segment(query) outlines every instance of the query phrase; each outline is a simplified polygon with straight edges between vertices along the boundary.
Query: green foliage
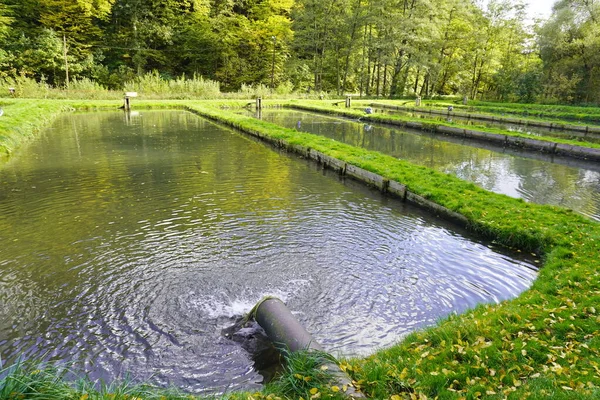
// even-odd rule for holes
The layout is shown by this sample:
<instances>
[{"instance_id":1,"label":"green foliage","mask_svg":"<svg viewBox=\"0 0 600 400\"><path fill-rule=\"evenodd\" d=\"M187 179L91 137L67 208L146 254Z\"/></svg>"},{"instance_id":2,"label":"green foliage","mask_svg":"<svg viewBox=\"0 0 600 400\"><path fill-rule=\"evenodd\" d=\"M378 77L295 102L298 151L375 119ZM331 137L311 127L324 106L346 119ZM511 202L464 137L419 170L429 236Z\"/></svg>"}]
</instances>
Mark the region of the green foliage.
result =
<instances>
[{"instance_id":1,"label":"green foliage","mask_svg":"<svg viewBox=\"0 0 600 400\"><path fill-rule=\"evenodd\" d=\"M179 78L170 80L163 79L157 71L138 77L133 81L125 83L125 90L138 92L148 98L149 97L157 96L161 98L186 99L194 98L199 99L216 98L220 95L219 83L214 81L204 79L200 76L195 75L190 79L186 79L185 75Z\"/></svg>"},{"instance_id":2,"label":"green foliage","mask_svg":"<svg viewBox=\"0 0 600 400\"><path fill-rule=\"evenodd\" d=\"M13 23L13 19L10 15L10 11L7 6L1 3L0 4L0 39L5 37L8 33L10 29L10 25Z\"/></svg>"},{"instance_id":3,"label":"green foliage","mask_svg":"<svg viewBox=\"0 0 600 400\"><path fill-rule=\"evenodd\" d=\"M600 7L599 3L581 0L567 1L558 1L554 8L553 16L539 29L540 56L544 63L545 77L544 81L543 102L583 102L587 103L600 101L600 80L598 76L600 59L598 51L600 44L600 22L598 18Z\"/></svg>"},{"instance_id":4,"label":"green foliage","mask_svg":"<svg viewBox=\"0 0 600 400\"><path fill-rule=\"evenodd\" d=\"M14 78L10 78L0 79L0 86L3 93L8 93L8 88L11 87L15 88L14 98L60 99L114 99L122 97L122 92L109 91L101 85L94 81L88 78L76 79L71 82L69 90L60 89L51 86L43 79L39 82L34 79L22 75Z\"/></svg>"},{"instance_id":5,"label":"green foliage","mask_svg":"<svg viewBox=\"0 0 600 400\"><path fill-rule=\"evenodd\" d=\"M263 85L274 90L292 85L294 91L311 94L334 93L339 96L348 93L379 97L466 95L471 99L489 99L505 101L568 103L600 103L600 29L598 4L581 0L558 2L550 19L531 28L522 1L498 0L485 2L485 7L460 0L423 0L399 2L394 0L272 0L254 1L158 0L0 0L0 76L28 76L56 87L67 85L67 68L71 79L89 78L110 89L121 90L124 84L153 71L168 79L195 74L218 82L224 91Z\"/></svg>"}]
</instances>

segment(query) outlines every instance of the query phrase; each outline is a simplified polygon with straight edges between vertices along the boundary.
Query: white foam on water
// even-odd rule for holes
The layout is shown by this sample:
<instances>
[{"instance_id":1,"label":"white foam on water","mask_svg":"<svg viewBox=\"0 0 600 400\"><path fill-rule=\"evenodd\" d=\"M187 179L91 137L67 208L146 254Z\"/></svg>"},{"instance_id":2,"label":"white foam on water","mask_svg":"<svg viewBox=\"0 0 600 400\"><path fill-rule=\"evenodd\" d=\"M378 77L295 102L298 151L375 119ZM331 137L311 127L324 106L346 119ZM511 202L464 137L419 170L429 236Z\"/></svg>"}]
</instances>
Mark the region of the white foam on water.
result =
<instances>
[{"instance_id":1,"label":"white foam on water","mask_svg":"<svg viewBox=\"0 0 600 400\"><path fill-rule=\"evenodd\" d=\"M200 295L190 300L190 307L196 309L203 315L210 319L229 318L241 317L251 311L254 306L262 299L269 296L277 297L285 303L303 288L311 283L307 280L293 280L288 283L285 290L279 289L275 289L271 290L267 289L256 293L244 291L233 297L229 294L223 292L210 295Z\"/></svg>"}]
</instances>

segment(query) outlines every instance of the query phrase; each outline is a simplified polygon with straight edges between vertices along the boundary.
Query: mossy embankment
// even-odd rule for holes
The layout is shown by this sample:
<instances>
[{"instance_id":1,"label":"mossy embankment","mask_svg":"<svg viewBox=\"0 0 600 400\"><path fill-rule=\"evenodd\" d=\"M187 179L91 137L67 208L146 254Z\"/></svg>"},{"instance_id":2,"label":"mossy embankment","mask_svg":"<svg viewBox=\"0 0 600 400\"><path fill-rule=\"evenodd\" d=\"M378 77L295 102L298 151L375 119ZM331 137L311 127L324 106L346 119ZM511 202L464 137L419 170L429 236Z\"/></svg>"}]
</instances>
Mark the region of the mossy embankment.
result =
<instances>
[{"instance_id":1,"label":"mossy embankment","mask_svg":"<svg viewBox=\"0 0 600 400\"><path fill-rule=\"evenodd\" d=\"M499 103L480 101L469 101L468 106L459 105L458 107L472 108L480 111L498 114L511 114L539 118L565 120L590 122L596 124L600 123L600 109L596 107L561 105L530 104L514 103Z\"/></svg>"},{"instance_id":2,"label":"mossy embankment","mask_svg":"<svg viewBox=\"0 0 600 400\"><path fill-rule=\"evenodd\" d=\"M541 255L544 263L531 289L515 299L495 305L484 305L460 315L452 316L431 328L411 334L396 346L379 351L366 358L342 361L342 368L349 372L360 389L370 397L381 399L412 398L480 398L591 398L600 396L600 310L595 309L600 302L600 225L564 209L534 204L488 192L458 178L372 151L357 148L322 137L289 129L224 110L245 102L152 102L155 108L183 107L197 114L266 138L280 146L309 148L403 184L412 192L464 216L471 230L502 245ZM254 399L282 395L275 387L253 395ZM317 385L310 393L330 393L332 389ZM231 394L235 398L249 398L249 394ZM69 106L75 108L77 103L70 102ZM300 381L305 375L297 374Z\"/></svg>"},{"instance_id":3,"label":"mossy embankment","mask_svg":"<svg viewBox=\"0 0 600 400\"><path fill-rule=\"evenodd\" d=\"M48 100L26 99L0 99L0 106L4 112L0 119L0 158L9 155L15 150L33 138L37 132L44 128L63 112L76 111L90 111L115 110L123 105L123 100L95 100L91 101L81 100ZM135 99L131 102L137 109L166 109L183 108L187 101L177 100L168 100L158 101ZM249 101L229 100L210 101L213 106L227 108L245 106Z\"/></svg>"}]
</instances>

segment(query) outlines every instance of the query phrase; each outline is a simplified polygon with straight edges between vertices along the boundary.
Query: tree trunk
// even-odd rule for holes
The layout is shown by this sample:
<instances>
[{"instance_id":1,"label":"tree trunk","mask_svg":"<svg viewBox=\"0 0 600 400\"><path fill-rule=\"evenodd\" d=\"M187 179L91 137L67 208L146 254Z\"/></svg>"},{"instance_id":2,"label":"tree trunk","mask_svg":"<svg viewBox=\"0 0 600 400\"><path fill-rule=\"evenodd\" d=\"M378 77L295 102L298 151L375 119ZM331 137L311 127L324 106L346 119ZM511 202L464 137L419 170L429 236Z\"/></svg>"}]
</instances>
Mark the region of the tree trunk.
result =
<instances>
[{"instance_id":1,"label":"tree trunk","mask_svg":"<svg viewBox=\"0 0 600 400\"><path fill-rule=\"evenodd\" d=\"M378 50L377 63L377 72L376 91L376 96L379 97L381 92L380 93L380 89L381 75L380 77L381 71L381 59L380 61L381 53L381 49Z\"/></svg>"},{"instance_id":2,"label":"tree trunk","mask_svg":"<svg viewBox=\"0 0 600 400\"><path fill-rule=\"evenodd\" d=\"M344 73L343 77L342 90L346 90L347 79L350 67L350 63L349 59L353 48L352 44L354 43L356 35L358 23L358 17L360 13L362 2L362 0L357 0L356 10L353 21L350 38L350 44L347 50L345 61Z\"/></svg>"},{"instance_id":3,"label":"tree trunk","mask_svg":"<svg viewBox=\"0 0 600 400\"><path fill-rule=\"evenodd\" d=\"M67 35L63 34L63 51L65 66L65 84L66 90L69 90L69 67L67 53L67 47L66 36Z\"/></svg>"},{"instance_id":4,"label":"tree trunk","mask_svg":"<svg viewBox=\"0 0 600 400\"><path fill-rule=\"evenodd\" d=\"M371 58L371 54L372 34L372 27L373 26L369 25L369 35L367 51L368 56L367 59L367 75L366 96L370 96L372 84L371 83L371 64L372 60Z\"/></svg>"},{"instance_id":5,"label":"tree trunk","mask_svg":"<svg viewBox=\"0 0 600 400\"><path fill-rule=\"evenodd\" d=\"M388 66L387 61L384 65L383 80L383 89L382 96L385 97L387 92L386 87L387 89L387 74Z\"/></svg>"},{"instance_id":6,"label":"tree trunk","mask_svg":"<svg viewBox=\"0 0 600 400\"><path fill-rule=\"evenodd\" d=\"M414 92L416 96L417 93L418 85L420 77L420 68L417 68L417 71L413 88L413 92Z\"/></svg>"}]
</instances>

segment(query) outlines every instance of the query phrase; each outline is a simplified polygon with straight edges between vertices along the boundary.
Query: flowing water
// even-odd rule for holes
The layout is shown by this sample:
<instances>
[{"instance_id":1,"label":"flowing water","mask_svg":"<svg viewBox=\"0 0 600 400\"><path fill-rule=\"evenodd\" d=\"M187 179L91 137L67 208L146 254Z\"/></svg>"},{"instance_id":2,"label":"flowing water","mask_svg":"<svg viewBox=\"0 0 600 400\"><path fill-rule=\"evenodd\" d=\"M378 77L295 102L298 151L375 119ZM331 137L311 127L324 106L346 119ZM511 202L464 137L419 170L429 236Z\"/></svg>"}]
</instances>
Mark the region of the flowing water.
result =
<instances>
[{"instance_id":1,"label":"flowing water","mask_svg":"<svg viewBox=\"0 0 600 400\"><path fill-rule=\"evenodd\" d=\"M461 178L475 183L488 190L537 203L555 205L572 209L596 221L600 221L600 163L580 160L573 160L540 153L505 148L464 139L428 133L422 131L394 128L373 124L369 124L294 110L263 110L259 118L287 127L325 136L341 142L381 152L444 172L453 174Z\"/></svg>"},{"instance_id":2,"label":"flowing water","mask_svg":"<svg viewBox=\"0 0 600 400\"><path fill-rule=\"evenodd\" d=\"M477 304L515 297L529 286L536 275L535 260L501 252L424 213L322 170L305 160L281 154L249 138L182 111L140 113L126 118L121 112L66 115L0 168L0 357L8 365L17 358L71 361L73 369L108 382L125 376L163 386L173 385L194 393L258 388L261 378L240 346L222 336L220 332L267 294L281 297L327 351L344 355L363 355L393 343L414 329L431 324L450 313L462 311Z\"/></svg>"}]
</instances>

